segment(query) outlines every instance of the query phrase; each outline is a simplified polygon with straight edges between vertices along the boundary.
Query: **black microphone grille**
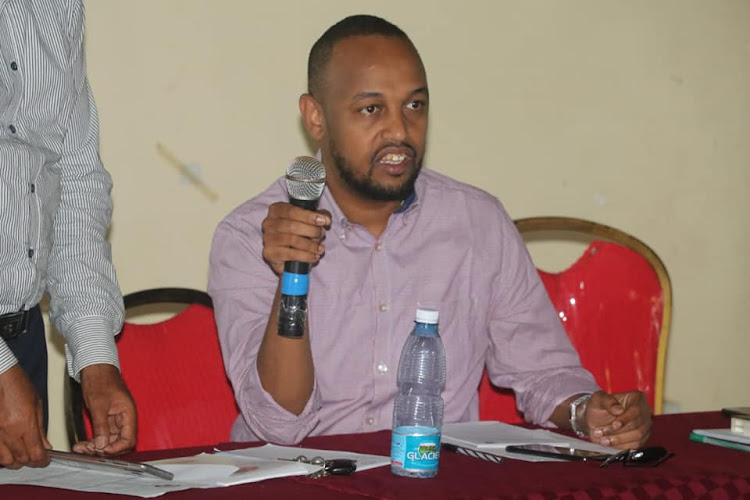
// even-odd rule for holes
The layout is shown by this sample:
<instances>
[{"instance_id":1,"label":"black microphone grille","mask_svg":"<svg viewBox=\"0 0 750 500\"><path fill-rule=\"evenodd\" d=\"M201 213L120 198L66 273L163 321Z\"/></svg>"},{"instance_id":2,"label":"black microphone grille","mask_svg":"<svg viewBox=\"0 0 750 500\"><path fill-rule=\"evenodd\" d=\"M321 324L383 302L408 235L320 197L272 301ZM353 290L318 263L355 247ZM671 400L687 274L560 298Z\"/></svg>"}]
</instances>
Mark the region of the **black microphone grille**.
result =
<instances>
[{"instance_id":1,"label":"black microphone grille","mask_svg":"<svg viewBox=\"0 0 750 500\"><path fill-rule=\"evenodd\" d=\"M316 200L320 198L325 185L326 176L323 164L315 158L307 156L298 156L289 165L286 170L286 177L287 189L290 197L301 200Z\"/></svg>"}]
</instances>

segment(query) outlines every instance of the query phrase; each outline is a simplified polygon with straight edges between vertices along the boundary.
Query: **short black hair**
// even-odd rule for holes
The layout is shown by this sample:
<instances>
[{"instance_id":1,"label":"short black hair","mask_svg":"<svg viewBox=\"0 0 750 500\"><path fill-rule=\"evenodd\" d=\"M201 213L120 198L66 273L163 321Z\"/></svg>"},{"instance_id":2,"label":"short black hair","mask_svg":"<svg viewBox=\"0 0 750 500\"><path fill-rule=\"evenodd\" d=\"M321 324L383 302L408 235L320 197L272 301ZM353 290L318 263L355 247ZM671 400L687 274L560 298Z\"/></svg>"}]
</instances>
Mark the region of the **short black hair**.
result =
<instances>
[{"instance_id":1,"label":"short black hair","mask_svg":"<svg viewBox=\"0 0 750 500\"><path fill-rule=\"evenodd\" d=\"M395 25L379 17L368 15L354 15L345 18L328 28L312 47L308 59L308 93L314 96L319 96L323 83L325 69L330 59L335 44L343 39L355 36L380 35L382 36L403 38L413 46L405 32Z\"/></svg>"}]
</instances>

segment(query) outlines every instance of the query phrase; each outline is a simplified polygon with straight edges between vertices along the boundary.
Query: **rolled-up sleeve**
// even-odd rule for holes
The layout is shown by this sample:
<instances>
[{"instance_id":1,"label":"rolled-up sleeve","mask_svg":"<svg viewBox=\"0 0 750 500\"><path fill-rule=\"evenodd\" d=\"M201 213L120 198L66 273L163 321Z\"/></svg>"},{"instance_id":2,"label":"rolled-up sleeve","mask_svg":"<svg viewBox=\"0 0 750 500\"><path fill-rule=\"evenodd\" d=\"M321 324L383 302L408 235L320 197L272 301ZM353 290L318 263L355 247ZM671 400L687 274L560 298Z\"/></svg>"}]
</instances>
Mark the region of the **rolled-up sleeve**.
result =
<instances>
[{"instance_id":1,"label":"rolled-up sleeve","mask_svg":"<svg viewBox=\"0 0 750 500\"><path fill-rule=\"evenodd\" d=\"M550 425L549 419L558 405L575 394L594 392L599 389L592 375L581 366L579 357L563 328L522 240L510 218L502 211L500 229L501 266L495 280L489 323L490 327L490 351L487 362L489 375L494 385L512 388L516 394L517 405L527 421L537 424Z\"/></svg>"},{"instance_id":2,"label":"rolled-up sleeve","mask_svg":"<svg viewBox=\"0 0 750 500\"><path fill-rule=\"evenodd\" d=\"M208 291L213 300L215 315L226 372L231 382L241 415L233 430L232 439L237 440L259 439L280 444L294 444L305 438L318 423L321 398L316 380L311 396L302 413L296 415L281 407L262 387L257 370L257 355L265 330L278 284L278 278L262 258L262 239L259 221L254 224L236 210L218 226L213 239L210 257L210 267Z\"/></svg>"}]
</instances>

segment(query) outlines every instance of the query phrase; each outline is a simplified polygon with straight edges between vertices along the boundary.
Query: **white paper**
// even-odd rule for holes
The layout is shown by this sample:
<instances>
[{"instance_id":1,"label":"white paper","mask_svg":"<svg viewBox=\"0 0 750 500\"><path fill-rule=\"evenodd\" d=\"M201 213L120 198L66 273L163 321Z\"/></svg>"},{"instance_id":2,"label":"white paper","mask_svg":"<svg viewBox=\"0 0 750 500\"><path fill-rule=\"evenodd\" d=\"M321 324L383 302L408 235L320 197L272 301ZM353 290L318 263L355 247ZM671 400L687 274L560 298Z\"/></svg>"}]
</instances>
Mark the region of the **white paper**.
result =
<instances>
[{"instance_id":1,"label":"white paper","mask_svg":"<svg viewBox=\"0 0 750 500\"><path fill-rule=\"evenodd\" d=\"M52 462L47 468L33 468L25 467L18 470L0 469L0 484L23 484L59 488L79 491L112 493L149 498L156 497L172 491L184 490L193 487L173 481L159 479L149 476L120 473L114 473L76 468L55 462Z\"/></svg>"},{"instance_id":2,"label":"white paper","mask_svg":"<svg viewBox=\"0 0 750 500\"><path fill-rule=\"evenodd\" d=\"M233 455L222 453L214 454L202 453L198 455L153 461L148 463L173 473L174 477L173 481L199 488L209 488L255 482L267 479L310 474L316 471L321 467L297 462L289 462L279 461L271 458L265 459L248 456Z\"/></svg>"},{"instance_id":3,"label":"white paper","mask_svg":"<svg viewBox=\"0 0 750 500\"><path fill-rule=\"evenodd\" d=\"M385 456L364 454L340 451L324 450L279 446L271 444L267 444L263 446L222 452L218 455L229 455L270 459L294 459L301 455L303 455L309 459L319 456L326 460L339 459L349 459L356 460L357 471L365 470L390 464L390 457Z\"/></svg>"},{"instance_id":4,"label":"white paper","mask_svg":"<svg viewBox=\"0 0 750 500\"><path fill-rule=\"evenodd\" d=\"M470 446L481 449L487 449L504 448L510 445L541 444L565 446L570 441L567 437L544 430L538 429L529 429L495 421L479 421L447 424L443 425L442 441L450 444Z\"/></svg>"},{"instance_id":5,"label":"white paper","mask_svg":"<svg viewBox=\"0 0 750 500\"><path fill-rule=\"evenodd\" d=\"M734 432L732 430L723 428L725 429L695 429L692 431L696 434L710 437L726 441L730 441L747 445L750 445L750 436L746 436L742 434Z\"/></svg>"},{"instance_id":6,"label":"white paper","mask_svg":"<svg viewBox=\"0 0 750 500\"><path fill-rule=\"evenodd\" d=\"M325 459L346 458L357 460L357 471L390 464L389 457L338 451L276 446L268 444L264 446L211 454L203 453L191 456L145 462L173 473L175 478L170 481L156 478L152 476L76 468L55 461L45 468L33 468L25 467L18 470L0 469L0 484L23 484L83 491L113 493L148 498L157 497L169 492L195 488L215 488L260 481L267 479L310 474L319 470L322 466L278 459L286 458L293 459L303 454L309 458L319 456Z\"/></svg>"},{"instance_id":7,"label":"white paper","mask_svg":"<svg viewBox=\"0 0 750 500\"><path fill-rule=\"evenodd\" d=\"M563 461L558 459L506 452L504 447L512 445L540 444L581 449L611 454L620 451L611 448L541 429L531 429L495 421L480 421L445 424L442 431L442 442L471 449L490 452L505 457L531 462L554 461Z\"/></svg>"}]
</instances>

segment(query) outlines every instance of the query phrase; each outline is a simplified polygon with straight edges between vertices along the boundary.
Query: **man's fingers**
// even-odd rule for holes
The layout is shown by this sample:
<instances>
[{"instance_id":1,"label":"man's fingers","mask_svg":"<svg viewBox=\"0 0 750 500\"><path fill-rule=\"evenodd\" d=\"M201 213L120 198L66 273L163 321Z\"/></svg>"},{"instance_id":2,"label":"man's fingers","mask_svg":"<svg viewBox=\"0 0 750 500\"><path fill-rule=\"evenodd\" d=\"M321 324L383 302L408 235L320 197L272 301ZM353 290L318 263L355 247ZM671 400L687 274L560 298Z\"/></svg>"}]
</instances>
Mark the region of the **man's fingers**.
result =
<instances>
[{"instance_id":1,"label":"man's fingers","mask_svg":"<svg viewBox=\"0 0 750 500\"><path fill-rule=\"evenodd\" d=\"M277 274L282 274L284 262L291 261L305 262L311 264L317 263L322 256L325 250L324 244L306 238L289 235L278 235L270 237L265 237L264 246L262 253L263 259L272 266Z\"/></svg>"},{"instance_id":2,"label":"man's fingers","mask_svg":"<svg viewBox=\"0 0 750 500\"><path fill-rule=\"evenodd\" d=\"M44 447L46 440L43 426L41 401L38 397L34 388L20 365L16 365L0 374L0 464L10 468L18 468L25 465L31 465L36 466L45 465L48 461Z\"/></svg>"},{"instance_id":3,"label":"man's fingers","mask_svg":"<svg viewBox=\"0 0 750 500\"><path fill-rule=\"evenodd\" d=\"M264 235L271 234L292 234L309 238L320 238L324 233L325 229L322 225L316 224L311 224L289 219L265 219L262 224L262 228Z\"/></svg>"},{"instance_id":4,"label":"man's fingers","mask_svg":"<svg viewBox=\"0 0 750 500\"><path fill-rule=\"evenodd\" d=\"M18 468L25 465L29 462L29 458L28 454L26 450L25 444L22 439L16 439L6 443L6 445L9 449L12 456L13 462L9 468Z\"/></svg>"},{"instance_id":5,"label":"man's fingers","mask_svg":"<svg viewBox=\"0 0 750 500\"><path fill-rule=\"evenodd\" d=\"M41 400L37 398L36 403L36 425L32 428L28 434L24 435L23 439L29 459L28 465L35 467L42 467L48 465L50 459L45 449L52 449L46 436L46 432L44 428L43 407Z\"/></svg>"},{"instance_id":6,"label":"man's fingers","mask_svg":"<svg viewBox=\"0 0 750 500\"><path fill-rule=\"evenodd\" d=\"M594 433L595 437L602 437L630 431L638 428L644 425L648 420L639 412L638 408L627 408L624 412L617 416L615 421L610 425L596 429Z\"/></svg>"},{"instance_id":7,"label":"man's fingers","mask_svg":"<svg viewBox=\"0 0 750 500\"><path fill-rule=\"evenodd\" d=\"M316 219L316 223L327 228L329 228L332 222L332 215L330 211L323 209L319 210L318 209L318 214L323 216L325 220L321 221L320 219Z\"/></svg>"},{"instance_id":8,"label":"man's fingers","mask_svg":"<svg viewBox=\"0 0 750 500\"><path fill-rule=\"evenodd\" d=\"M620 422L620 429L615 429L616 432L624 432L639 428L647 422L647 418L636 408L629 408L619 416L617 418L616 422Z\"/></svg>"},{"instance_id":9,"label":"man's fingers","mask_svg":"<svg viewBox=\"0 0 750 500\"><path fill-rule=\"evenodd\" d=\"M135 440L137 418L134 403L118 371L114 366L105 364L97 364L86 367L82 372L82 387L92 419L93 436L93 452L99 455L109 455L123 453L133 447ZM133 428L125 430L127 437L123 438L123 428L119 421L125 422ZM77 447L84 452L92 452L90 443ZM121 414L126 416L122 421L116 417Z\"/></svg>"},{"instance_id":10,"label":"man's fingers","mask_svg":"<svg viewBox=\"0 0 750 500\"><path fill-rule=\"evenodd\" d=\"M42 445L45 449L50 450L52 449L52 446L48 439L44 425L44 414L43 405L41 400L37 399L37 422L39 435L42 441ZM45 459L47 454L45 452Z\"/></svg>"},{"instance_id":11,"label":"man's fingers","mask_svg":"<svg viewBox=\"0 0 750 500\"><path fill-rule=\"evenodd\" d=\"M295 206L289 203L278 202L269 206L267 219L286 219L300 222L308 225L319 226L330 226L331 222L331 213L325 210L313 211Z\"/></svg>"},{"instance_id":12,"label":"man's fingers","mask_svg":"<svg viewBox=\"0 0 750 500\"><path fill-rule=\"evenodd\" d=\"M330 212L325 210L313 211L300 208L287 203L274 203L269 208L268 214L261 224L263 239L263 259L271 266L275 273L280 275L283 271L284 262L295 261L313 264L317 263L323 255L325 248L322 242L325 238L326 229L330 227L332 219Z\"/></svg>"},{"instance_id":13,"label":"man's fingers","mask_svg":"<svg viewBox=\"0 0 750 500\"><path fill-rule=\"evenodd\" d=\"M624 411L624 409L620 403L617 398L609 394L604 394L601 401L602 407L607 410L611 414L617 416L621 415Z\"/></svg>"},{"instance_id":14,"label":"man's fingers","mask_svg":"<svg viewBox=\"0 0 750 500\"><path fill-rule=\"evenodd\" d=\"M13 469L20 467L20 464L15 467L13 466L15 462L13 455L9 448L0 442L0 466L8 468Z\"/></svg>"},{"instance_id":15,"label":"man's fingers","mask_svg":"<svg viewBox=\"0 0 750 500\"><path fill-rule=\"evenodd\" d=\"M270 263L281 263L282 268L284 262L291 261L305 262L311 264L317 263L325 248L321 248L321 253L310 252L296 249L280 247L271 248L267 247L263 251L263 258Z\"/></svg>"},{"instance_id":16,"label":"man's fingers","mask_svg":"<svg viewBox=\"0 0 750 500\"><path fill-rule=\"evenodd\" d=\"M89 441L82 441L74 444L73 449L74 452L80 453L88 455L96 455L93 442Z\"/></svg>"},{"instance_id":17,"label":"man's fingers","mask_svg":"<svg viewBox=\"0 0 750 500\"><path fill-rule=\"evenodd\" d=\"M28 435L24 437L24 441L26 452L28 459L24 465L35 467L44 467L49 463L50 459L45 449L41 438L37 433L33 435Z\"/></svg>"},{"instance_id":18,"label":"man's fingers","mask_svg":"<svg viewBox=\"0 0 750 500\"><path fill-rule=\"evenodd\" d=\"M93 437L92 441L96 452L101 451L108 445L109 439L109 427L107 409L105 408L94 407L89 409L90 411L92 422Z\"/></svg>"},{"instance_id":19,"label":"man's fingers","mask_svg":"<svg viewBox=\"0 0 750 500\"><path fill-rule=\"evenodd\" d=\"M634 430L602 438L600 444L613 447L620 449L631 449L640 447L646 442L650 434L649 429L644 427Z\"/></svg>"},{"instance_id":20,"label":"man's fingers","mask_svg":"<svg viewBox=\"0 0 750 500\"><path fill-rule=\"evenodd\" d=\"M322 254L324 246L319 240L291 234L274 234L265 237L264 246L264 251L268 250L277 253L287 251L300 251L309 253L311 257Z\"/></svg>"},{"instance_id":21,"label":"man's fingers","mask_svg":"<svg viewBox=\"0 0 750 500\"><path fill-rule=\"evenodd\" d=\"M120 413L115 415L110 415L110 443L103 449L104 454L111 455L118 455L130 450L134 447L136 439L136 425L132 418L126 413Z\"/></svg>"}]
</instances>

